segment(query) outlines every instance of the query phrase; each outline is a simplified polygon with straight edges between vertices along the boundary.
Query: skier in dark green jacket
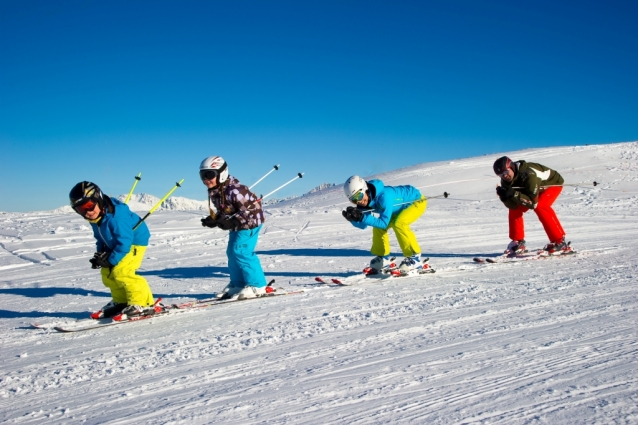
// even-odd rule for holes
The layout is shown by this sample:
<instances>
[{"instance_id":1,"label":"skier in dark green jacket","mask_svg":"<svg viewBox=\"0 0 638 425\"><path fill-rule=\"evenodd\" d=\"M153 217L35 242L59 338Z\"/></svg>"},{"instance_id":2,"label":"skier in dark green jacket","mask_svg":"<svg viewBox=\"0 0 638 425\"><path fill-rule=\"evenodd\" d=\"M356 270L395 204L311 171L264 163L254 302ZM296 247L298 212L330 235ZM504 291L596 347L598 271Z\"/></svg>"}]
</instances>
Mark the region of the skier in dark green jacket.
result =
<instances>
[{"instance_id":1,"label":"skier in dark green jacket","mask_svg":"<svg viewBox=\"0 0 638 425\"><path fill-rule=\"evenodd\" d=\"M564 180L558 172L540 164L528 162L522 160L514 161L505 156L496 160L493 167L495 174L501 178L500 186L497 186L496 191L500 199L509 210L509 236L511 240L505 252L506 254L514 256L526 251L523 214L532 208L542 224L550 242L543 249L551 254L559 254L572 250L565 242L565 233L552 205L562 191Z\"/></svg>"}]
</instances>

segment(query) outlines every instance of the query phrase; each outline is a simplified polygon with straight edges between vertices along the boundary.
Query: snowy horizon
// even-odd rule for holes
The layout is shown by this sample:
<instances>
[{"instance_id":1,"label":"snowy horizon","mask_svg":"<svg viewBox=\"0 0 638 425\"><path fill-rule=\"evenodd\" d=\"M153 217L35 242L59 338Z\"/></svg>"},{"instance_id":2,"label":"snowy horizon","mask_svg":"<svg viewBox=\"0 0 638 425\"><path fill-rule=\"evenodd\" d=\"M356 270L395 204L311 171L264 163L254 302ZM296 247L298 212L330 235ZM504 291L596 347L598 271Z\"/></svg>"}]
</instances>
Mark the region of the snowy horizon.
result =
<instances>
[{"instance_id":1,"label":"snowy horizon","mask_svg":"<svg viewBox=\"0 0 638 425\"><path fill-rule=\"evenodd\" d=\"M355 230L340 214L348 204L340 184L266 207L266 220L256 249L268 279L276 279L276 286L302 294L246 301L75 334L32 329L29 323L81 319L107 302L110 295L88 262L95 249L91 229L79 215L65 211L0 213L0 363L0 423L108 423L375 424L416 423L439 424L581 424L638 423L638 293L635 286L638 269L638 142L598 145L538 148L416 165L375 175L389 185L412 184L429 198L448 192L451 197L431 199L423 216L413 226L424 255L437 273L422 276L359 281L346 288L315 284L316 276L354 281L370 259L371 230ZM507 244L507 211L493 192L499 180L492 173L492 162L502 154L548 166L560 172L567 184L554 207L578 256L486 266L472 262L472 257L499 255ZM225 251L228 233L200 226L201 210L161 209L147 219L152 236L140 273L146 277L154 294L169 303L209 297L228 282ZM534 212L525 213L526 239L530 248L541 248L548 240ZM394 234L390 234L392 253L401 257ZM148 209L148 204L135 201L130 206Z\"/></svg>"}]
</instances>

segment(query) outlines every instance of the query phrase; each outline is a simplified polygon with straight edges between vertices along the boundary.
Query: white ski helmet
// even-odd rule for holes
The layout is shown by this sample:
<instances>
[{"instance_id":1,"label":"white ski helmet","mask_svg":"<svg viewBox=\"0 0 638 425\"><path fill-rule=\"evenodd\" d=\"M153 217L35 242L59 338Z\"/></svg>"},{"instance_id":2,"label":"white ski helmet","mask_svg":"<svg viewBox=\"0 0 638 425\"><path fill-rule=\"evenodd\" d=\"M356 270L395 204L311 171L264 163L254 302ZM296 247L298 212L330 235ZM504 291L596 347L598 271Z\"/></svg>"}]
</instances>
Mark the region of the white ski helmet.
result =
<instances>
[{"instance_id":1,"label":"white ski helmet","mask_svg":"<svg viewBox=\"0 0 638 425\"><path fill-rule=\"evenodd\" d=\"M352 201L352 197L359 192L365 193L367 189L367 184L365 180L359 176L355 175L347 179L344 185L344 191L348 199Z\"/></svg>"},{"instance_id":2,"label":"white ski helmet","mask_svg":"<svg viewBox=\"0 0 638 425\"><path fill-rule=\"evenodd\" d=\"M203 160L200 165L200 178L206 178L210 180L216 177L218 177L217 183L219 184L223 183L227 180L229 175L228 168L226 161L220 156L210 156Z\"/></svg>"}]
</instances>

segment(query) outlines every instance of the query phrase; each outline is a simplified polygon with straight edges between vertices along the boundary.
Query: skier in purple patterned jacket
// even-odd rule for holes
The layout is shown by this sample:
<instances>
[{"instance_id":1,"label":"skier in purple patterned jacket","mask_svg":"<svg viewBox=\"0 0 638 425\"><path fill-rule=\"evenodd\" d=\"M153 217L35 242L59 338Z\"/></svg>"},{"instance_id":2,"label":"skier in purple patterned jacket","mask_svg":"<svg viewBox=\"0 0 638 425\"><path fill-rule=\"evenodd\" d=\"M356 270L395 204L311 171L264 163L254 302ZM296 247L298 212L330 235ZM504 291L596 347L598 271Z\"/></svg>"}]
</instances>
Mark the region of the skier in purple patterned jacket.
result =
<instances>
[{"instance_id":1,"label":"skier in purple patterned jacket","mask_svg":"<svg viewBox=\"0 0 638 425\"><path fill-rule=\"evenodd\" d=\"M216 213L210 207L210 215L202 219L202 226L213 228L217 227L223 230L229 231L229 240L227 249L228 265L230 277L230 284L219 294L219 298L252 298L265 295L269 288L259 259L255 253L259 233L265 220L260 199L234 177L229 175L228 166L224 159L219 156L212 156L203 160L200 166L200 177L204 185L208 188L209 202L215 207Z\"/></svg>"}]
</instances>

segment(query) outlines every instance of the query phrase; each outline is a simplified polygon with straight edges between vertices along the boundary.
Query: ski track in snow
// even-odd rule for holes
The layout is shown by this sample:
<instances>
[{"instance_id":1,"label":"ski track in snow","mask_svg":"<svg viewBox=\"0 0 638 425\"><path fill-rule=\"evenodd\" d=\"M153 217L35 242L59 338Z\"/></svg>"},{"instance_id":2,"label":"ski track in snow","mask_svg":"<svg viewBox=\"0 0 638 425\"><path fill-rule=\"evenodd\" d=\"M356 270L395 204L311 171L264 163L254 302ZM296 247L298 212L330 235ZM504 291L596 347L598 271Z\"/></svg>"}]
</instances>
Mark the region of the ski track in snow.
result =
<instances>
[{"instance_id":1,"label":"ski track in snow","mask_svg":"<svg viewBox=\"0 0 638 425\"><path fill-rule=\"evenodd\" d=\"M600 181L600 186L565 187L554 207L579 255L505 264L473 264L472 258L498 255L507 243L507 212L493 193L498 180L489 176L495 155L419 165L379 175L387 184L414 184L430 197L448 191L453 199L430 199L425 215L413 225L424 253L437 273L414 277L360 280L348 287L315 284L314 276L352 278L368 263L371 231L355 229L340 216L345 204L341 185L270 207L257 250L266 274L284 288L305 290L303 294L224 305L77 334L31 329L28 323L76 320L106 303L110 295L88 262L95 248L89 227L73 213L0 213L0 364L0 423L94 423L389 424L401 423L506 424L638 424L638 299L635 283L638 267L638 143L618 144L539 149L506 153L514 159L527 159L558 169L568 183ZM141 271L156 294L171 302L206 297L223 288L228 279L225 254L228 233L200 227L200 212L159 211L148 219L152 237ZM528 245L538 249L546 243L544 232L532 211L525 215ZM401 259L396 240L391 234L392 253Z\"/></svg>"}]
</instances>

